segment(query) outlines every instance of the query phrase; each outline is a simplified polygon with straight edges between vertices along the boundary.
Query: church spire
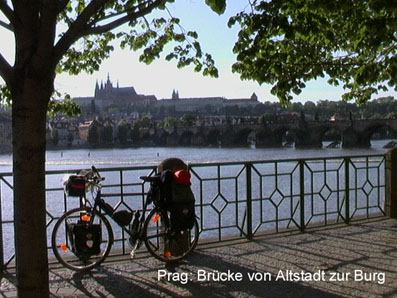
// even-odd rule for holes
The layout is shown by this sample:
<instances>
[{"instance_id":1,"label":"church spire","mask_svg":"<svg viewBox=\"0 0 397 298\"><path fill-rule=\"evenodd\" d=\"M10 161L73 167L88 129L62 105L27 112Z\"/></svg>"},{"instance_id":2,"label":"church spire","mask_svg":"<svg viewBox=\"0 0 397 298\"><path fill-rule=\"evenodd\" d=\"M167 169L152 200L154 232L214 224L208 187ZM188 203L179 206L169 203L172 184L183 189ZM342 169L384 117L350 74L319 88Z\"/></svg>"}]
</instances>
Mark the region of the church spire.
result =
<instances>
[{"instance_id":1,"label":"church spire","mask_svg":"<svg viewBox=\"0 0 397 298\"><path fill-rule=\"evenodd\" d=\"M97 81L96 79L95 89L94 96L97 96L99 89L98 79Z\"/></svg>"},{"instance_id":2,"label":"church spire","mask_svg":"<svg viewBox=\"0 0 397 298\"><path fill-rule=\"evenodd\" d=\"M178 91L177 91L174 89L173 88L172 97L170 98L175 99L179 99L179 95Z\"/></svg>"},{"instance_id":3,"label":"church spire","mask_svg":"<svg viewBox=\"0 0 397 298\"><path fill-rule=\"evenodd\" d=\"M107 76L107 80L105 85L105 89L112 89L113 87L112 82L110 80L110 76L108 72Z\"/></svg>"}]
</instances>

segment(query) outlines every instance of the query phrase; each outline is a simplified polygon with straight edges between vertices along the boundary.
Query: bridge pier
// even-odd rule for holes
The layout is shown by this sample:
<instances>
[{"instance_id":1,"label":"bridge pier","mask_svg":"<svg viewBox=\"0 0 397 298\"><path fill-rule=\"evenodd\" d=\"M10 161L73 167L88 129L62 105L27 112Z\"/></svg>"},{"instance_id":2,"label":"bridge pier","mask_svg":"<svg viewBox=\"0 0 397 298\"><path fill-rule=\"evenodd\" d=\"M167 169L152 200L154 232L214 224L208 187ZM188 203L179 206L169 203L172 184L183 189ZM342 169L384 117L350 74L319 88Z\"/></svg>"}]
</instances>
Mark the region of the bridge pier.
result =
<instances>
[{"instance_id":1,"label":"bridge pier","mask_svg":"<svg viewBox=\"0 0 397 298\"><path fill-rule=\"evenodd\" d=\"M366 134L355 131L353 128L348 128L342 132L342 148L370 148L371 144L370 141L370 136L366 135Z\"/></svg>"},{"instance_id":2,"label":"bridge pier","mask_svg":"<svg viewBox=\"0 0 397 298\"><path fill-rule=\"evenodd\" d=\"M256 134L256 147L266 148L267 147L282 147L282 132L277 131L273 131L270 129L260 129Z\"/></svg>"},{"instance_id":3,"label":"bridge pier","mask_svg":"<svg viewBox=\"0 0 397 298\"><path fill-rule=\"evenodd\" d=\"M321 131L317 130L313 131L309 131L306 127L306 129L299 129L295 131L295 148L322 148L322 135Z\"/></svg>"}]
</instances>

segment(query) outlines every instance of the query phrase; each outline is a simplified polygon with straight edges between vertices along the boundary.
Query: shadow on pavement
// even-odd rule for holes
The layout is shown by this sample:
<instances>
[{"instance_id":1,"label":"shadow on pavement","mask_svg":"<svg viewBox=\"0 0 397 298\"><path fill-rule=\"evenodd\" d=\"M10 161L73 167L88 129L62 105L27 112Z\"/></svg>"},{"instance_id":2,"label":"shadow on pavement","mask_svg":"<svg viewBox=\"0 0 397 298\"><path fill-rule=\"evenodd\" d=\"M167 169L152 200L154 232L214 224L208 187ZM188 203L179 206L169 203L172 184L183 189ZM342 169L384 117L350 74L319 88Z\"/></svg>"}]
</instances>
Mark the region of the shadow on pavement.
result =
<instances>
[{"instance_id":1,"label":"shadow on pavement","mask_svg":"<svg viewBox=\"0 0 397 298\"><path fill-rule=\"evenodd\" d=\"M221 297L230 296L233 292L233 296L249 297L340 297L296 282L283 281L281 280L275 281L276 276L272 275L271 280L265 281L250 281L248 277L249 272L251 274L262 271L256 271L240 265L228 262L223 259L203 253L196 253L189 259L189 265L197 269L202 268L208 272L218 271L223 272L232 271L230 272L241 273L243 277L242 281L204 281L200 282L196 281L192 281L185 285L178 284L179 287L183 287L190 292L192 296L197 297Z\"/></svg>"},{"instance_id":2,"label":"shadow on pavement","mask_svg":"<svg viewBox=\"0 0 397 298\"><path fill-rule=\"evenodd\" d=\"M188 261L178 266L167 268L169 272L187 273L191 280L184 284L180 282L172 281L168 281L164 279L158 281L157 277L158 273L157 270L146 270L143 272L135 272L136 265L119 270L103 267L96 273L90 274L89 277L93 282L97 284L96 289L90 288L89 283L84 282L88 275L74 274L71 281L76 288L83 294L88 297L104 297L110 295L116 297L125 297L138 295L138 297L161 296L226 297L236 296L247 297L340 297L296 282L280 281L274 281L275 276L272 276L272 281L250 281L247 274L257 272L246 267L228 262L215 256L200 252L195 252ZM199 269L209 272L217 271L222 272L229 270L236 273L241 273L243 277L243 281L217 281L211 280L197 281L197 273Z\"/></svg>"}]
</instances>

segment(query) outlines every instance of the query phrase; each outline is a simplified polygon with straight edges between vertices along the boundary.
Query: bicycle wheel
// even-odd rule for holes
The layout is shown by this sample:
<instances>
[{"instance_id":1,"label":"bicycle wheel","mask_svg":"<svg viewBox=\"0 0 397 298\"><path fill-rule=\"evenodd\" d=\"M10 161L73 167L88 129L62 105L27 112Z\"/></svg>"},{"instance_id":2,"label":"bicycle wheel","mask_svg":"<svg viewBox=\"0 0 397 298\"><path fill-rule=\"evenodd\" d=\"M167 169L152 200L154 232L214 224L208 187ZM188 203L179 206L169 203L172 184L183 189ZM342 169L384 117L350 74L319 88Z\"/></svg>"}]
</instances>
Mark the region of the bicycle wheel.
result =
<instances>
[{"instance_id":1,"label":"bicycle wheel","mask_svg":"<svg viewBox=\"0 0 397 298\"><path fill-rule=\"evenodd\" d=\"M154 208L149 214L144 223L144 238L146 247L151 255L161 261L166 262L171 262L180 260L184 258L194 249L197 244L199 233L199 228L196 218L193 227L194 228L180 231L173 231L169 226L169 212L164 211Z\"/></svg>"},{"instance_id":2,"label":"bicycle wheel","mask_svg":"<svg viewBox=\"0 0 397 298\"><path fill-rule=\"evenodd\" d=\"M100 226L99 238L97 240L99 247L95 247L97 251L83 252L76 250L71 237L70 227L74 224L80 223L83 221L89 221L91 217L91 209L87 208L77 208L69 211L62 215L55 224L52 234L52 247L54 255L61 264L70 269L77 271L87 271L99 265L109 254L113 241L113 233L108 220L101 214L96 214L92 222L86 224L87 229L91 224Z\"/></svg>"}]
</instances>

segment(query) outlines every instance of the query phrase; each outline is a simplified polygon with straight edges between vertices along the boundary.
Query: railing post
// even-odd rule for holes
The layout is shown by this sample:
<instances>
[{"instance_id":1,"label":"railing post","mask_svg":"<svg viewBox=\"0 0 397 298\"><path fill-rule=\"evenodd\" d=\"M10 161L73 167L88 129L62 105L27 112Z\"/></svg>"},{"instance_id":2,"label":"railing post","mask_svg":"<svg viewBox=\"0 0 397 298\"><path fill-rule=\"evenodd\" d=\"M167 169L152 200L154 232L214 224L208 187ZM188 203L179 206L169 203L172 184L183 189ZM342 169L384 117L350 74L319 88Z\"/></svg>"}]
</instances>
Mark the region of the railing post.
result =
<instances>
[{"instance_id":1,"label":"railing post","mask_svg":"<svg viewBox=\"0 0 397 298\"><path fill-rule=\"evenodd\" d=\"M1 205L2 200L1 185L1 181L0 184L0 267L1 273L3 273L5 269L4 266L4 257L3 240L3 226L2 207L2 203Z\"/></svg>"},{"instance_id":2,"label":"railing post","mask_svg":"<svg viewBox=\"0 0 397 298\"><path fill-rule=\"evenodd\" d=\"M397 148L391 150L386 154L385 175L385 198L386 196L385 205L385 210L386 216L393 218L397 218Z\"/></svg>"},{"instance_id":3,"label":"railing post","mask_svg":"<svg viewBox=\"0 0 397 298\"><path fill-rule=\"evenodd\" d=\"M247 237L248 241L253 239L252 224L252 165L251 163L247 163L245 164L246 170L246 198L247 218Z\"/></svg>"},{"instance_id":4,"label":"railing post","mask_svg":"<svg viewBox=\"0 0 397 298\"><path fill-rule=\"evenodd\" d=\"M305 209L304 202L305 198L304 177L304 162L303 160L299 160L299 164L300 182L300 231L303 232L305 231Z\"/></svg>"},{"instance_id":5,"label":"railing post","mask_svg":"<svg viewBox=\"0 0 397 298\"><path fill-rule=\"evenodd\" d=\"M349 169L350 163L350 159L351 158L347 157L345 159L344 157L345 175L345 223L348 224L350 223L350 173Z\"/></svg>"}]
</instances>

